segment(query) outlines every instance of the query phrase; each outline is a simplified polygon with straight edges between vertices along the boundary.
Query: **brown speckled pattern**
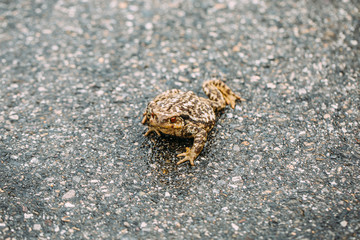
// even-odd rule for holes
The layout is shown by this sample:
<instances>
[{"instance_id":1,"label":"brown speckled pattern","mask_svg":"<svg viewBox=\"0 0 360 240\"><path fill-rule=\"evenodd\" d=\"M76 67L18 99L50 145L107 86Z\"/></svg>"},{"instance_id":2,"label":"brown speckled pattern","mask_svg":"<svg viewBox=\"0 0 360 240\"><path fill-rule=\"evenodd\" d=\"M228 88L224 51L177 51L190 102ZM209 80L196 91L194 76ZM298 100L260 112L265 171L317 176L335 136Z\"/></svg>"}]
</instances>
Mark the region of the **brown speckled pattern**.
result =
<instances>
[{"instance_id":1,"label":"brown speckled pattern","mask_svg":"<svg viewBox=\"0 0 360 240\"><path fill-rule=\"evenodd\" d=\"M143 118L142 123L148 125L149 129L145 134L145 136L154 131L159 135L162 133L187 138L194 138L192 149L186 148L186 152L179 154L178 157L185 157L176 163L179 164L188 161L193 165L195 160L202 150L207 140L207 134L214 126L216 119L215 112L219 111L229 104L234 108L236 100L244 100L232 92L230 88L223 82L219 80L210 80L203 83L203 90L209 99L199 97L191 91L186 92L176 89L169 90L155 97L148 105Z\"/></svg>"}]
</instances>

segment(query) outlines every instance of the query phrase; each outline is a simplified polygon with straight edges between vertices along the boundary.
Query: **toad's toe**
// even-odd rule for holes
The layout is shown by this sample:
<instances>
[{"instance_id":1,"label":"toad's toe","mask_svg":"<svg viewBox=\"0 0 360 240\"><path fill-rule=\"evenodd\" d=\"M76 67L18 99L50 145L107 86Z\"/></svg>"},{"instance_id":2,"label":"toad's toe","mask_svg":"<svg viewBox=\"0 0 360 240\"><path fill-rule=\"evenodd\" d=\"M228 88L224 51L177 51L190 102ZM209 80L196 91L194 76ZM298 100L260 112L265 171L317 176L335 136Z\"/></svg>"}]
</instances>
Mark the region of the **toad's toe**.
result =
<instances>
[{"instance_id":1,"label":"toad's toe","mask_svg":"<svg viewBox=\"0 0 360 240\"><path fill-rule=\"evenodd\" d=\"M177 164L178 165L184 162L189 161L190 163L190 165L195 166L194 161L196 157L193 152L191 152L190 148L186 147L186 152L182 153L177 155L177 157L184 157L184 158L178 161Z\"/></svg>"},{"instance_id":2,"label":"toad's toe","mask_svg":"<svg viewBox=\"0 0 360 240\"><path fill-rule=\"evenodd\" d=\"M228 94L230 95L226 95L224 96L226 103L226 104L230 104L231 108L233 108L234 109L236 104L236 100L245 101L246 101L246 100L235 94Z\"/></svg>"}]
</instances>

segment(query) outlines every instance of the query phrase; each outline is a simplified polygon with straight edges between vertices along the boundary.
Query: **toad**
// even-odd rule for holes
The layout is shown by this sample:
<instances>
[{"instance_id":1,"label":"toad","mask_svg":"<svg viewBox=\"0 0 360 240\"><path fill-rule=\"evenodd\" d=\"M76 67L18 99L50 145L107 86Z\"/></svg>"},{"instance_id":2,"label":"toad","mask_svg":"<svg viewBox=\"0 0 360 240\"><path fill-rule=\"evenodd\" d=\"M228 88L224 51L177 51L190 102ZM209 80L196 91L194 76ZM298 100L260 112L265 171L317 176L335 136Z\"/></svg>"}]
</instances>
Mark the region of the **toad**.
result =
<instances>
[{"instance_id":1,"label":"toad","mask_svg":"<svg viewBox=\"0 0 360 240\"><path fill-rule=\"evenodd\" d=\"M224 108L229 104L234 109L236 100L245 101L244 99L237 95L223 82L219 80L210 80L203 83L203 90L209 99L197 96L193 91L184 92L178 89L169 90L155 97L148 105L143 115L142 124L148 125L148 131L144 134L146 136L153 132L161 136L162 133L184 138L194 138L192 149L186 147L186 152L177 155L177 157L184 157L176 163L178 165L188 160L193 167L194 161L198 156L202 150L206 142L208 134L215 124L216 120L216 113Z\"/></svg>"}]
</instances>

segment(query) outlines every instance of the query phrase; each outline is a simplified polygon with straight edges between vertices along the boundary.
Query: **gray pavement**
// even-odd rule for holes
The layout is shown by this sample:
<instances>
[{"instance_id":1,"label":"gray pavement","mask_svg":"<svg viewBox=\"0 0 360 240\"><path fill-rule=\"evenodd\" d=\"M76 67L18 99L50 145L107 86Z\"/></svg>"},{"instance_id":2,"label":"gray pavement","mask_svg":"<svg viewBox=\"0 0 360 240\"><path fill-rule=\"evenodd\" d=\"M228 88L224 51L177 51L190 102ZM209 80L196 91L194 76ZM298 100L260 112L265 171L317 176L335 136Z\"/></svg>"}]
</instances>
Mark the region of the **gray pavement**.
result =
<instances>
[{"instance_id":1,"label":"gray pavement","mask_svg":"<svg viewBox=\"0 0 360 240\"><path fill-rule=\"evenodd\" d=\"M0 239L307 239L358 239L360 228L360 113L359 75L360 71L360 21L359 2L355 0L286 1L282 0L167 1L65 0L0 0ZM212 77L223 79L234 91L247 100L238 104L234 110L228 107L222 113L194 167L184 164L176 166L177 155L193 142L172 137L143 136L147 128L140 123L147 102L161 92L173 88L193 91L202 96L201 82Z\"/></svg>"}]
</instances>

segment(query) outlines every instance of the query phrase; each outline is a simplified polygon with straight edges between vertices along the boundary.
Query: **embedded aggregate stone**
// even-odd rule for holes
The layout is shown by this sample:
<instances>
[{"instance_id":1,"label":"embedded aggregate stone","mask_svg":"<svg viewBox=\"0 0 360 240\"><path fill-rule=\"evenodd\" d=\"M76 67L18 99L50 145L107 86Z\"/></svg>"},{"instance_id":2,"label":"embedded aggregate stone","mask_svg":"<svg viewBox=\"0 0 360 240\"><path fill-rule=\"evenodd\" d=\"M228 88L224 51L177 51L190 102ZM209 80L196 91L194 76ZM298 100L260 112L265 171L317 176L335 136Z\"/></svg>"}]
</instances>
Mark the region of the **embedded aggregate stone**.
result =
<instances>
[{"instance_id":1,"label":"embedded aggregate stone","mask_svg":"<svg viewBox=\"0 0 360 240\"><path fill-rule=\"evenodd\" d=\"M360 228L360 183L360 85L360 43L359 3L354 0L324 1L292 0L191 1L51 0L21 1L0 1L0 239L286 239L358 239ZM221 114L193 168L187 164L176 166L176 156L192 144L192 140L166 136L143 136L147 128L141 124L142 114L148 102L161 92L174 88L193 92L204 97L201 88L203 81L212 78L220 78L247 102L237 103L236 109L226 108Z\"/></svg>"}]
</instances>

